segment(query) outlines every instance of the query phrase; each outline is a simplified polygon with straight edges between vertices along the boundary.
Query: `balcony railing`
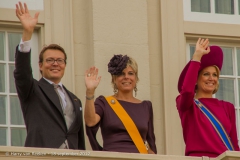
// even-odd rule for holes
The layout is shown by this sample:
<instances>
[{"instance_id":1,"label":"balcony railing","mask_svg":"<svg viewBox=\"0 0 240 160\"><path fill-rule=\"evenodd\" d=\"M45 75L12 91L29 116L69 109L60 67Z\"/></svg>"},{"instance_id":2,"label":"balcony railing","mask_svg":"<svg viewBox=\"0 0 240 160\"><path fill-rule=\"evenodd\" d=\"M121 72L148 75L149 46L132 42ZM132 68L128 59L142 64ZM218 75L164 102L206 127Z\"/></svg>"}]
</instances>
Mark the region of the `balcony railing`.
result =
<instances>
[{"instance_id":1,"label":"balcony railing","mask_svg":"<svg viewBox=\"0 0 240 160\"><path fill-rule=\"evenodd\" d=\"M160 154L154 155L141 154L131 153L107 152L101 151L95 151L85 150L87 151L75 150L56 149L40 148L18 147L0 146L0 160L19 160L19 158L22 160L39 159L50 160L57 159L61 160L66 159L72 159L95 160L240 160L240 152L234 152L228 151L222 154L216 158L202 157L192 157L173 155L158 155Z\"/></svg>"}]
</instances>

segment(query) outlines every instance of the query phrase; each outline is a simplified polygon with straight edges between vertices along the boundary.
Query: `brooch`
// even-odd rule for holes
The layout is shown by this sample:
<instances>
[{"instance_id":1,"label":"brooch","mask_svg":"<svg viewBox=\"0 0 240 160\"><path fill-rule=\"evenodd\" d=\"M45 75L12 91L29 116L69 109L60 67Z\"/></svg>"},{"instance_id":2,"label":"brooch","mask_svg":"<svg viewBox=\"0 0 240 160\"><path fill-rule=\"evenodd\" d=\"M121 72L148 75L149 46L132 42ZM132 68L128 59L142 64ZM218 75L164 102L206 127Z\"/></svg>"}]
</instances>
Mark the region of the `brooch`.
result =
<instances>
[{"instance_id":1,"label":"brooch","mask_svg":"<svg viewBox=\"0 0 240 160\"><path fill-rule=\"evenodd\" d=\"M114 104L115 104L115 100L113 99L111 99L111 103Z\"/></svg>"}]
</instances>

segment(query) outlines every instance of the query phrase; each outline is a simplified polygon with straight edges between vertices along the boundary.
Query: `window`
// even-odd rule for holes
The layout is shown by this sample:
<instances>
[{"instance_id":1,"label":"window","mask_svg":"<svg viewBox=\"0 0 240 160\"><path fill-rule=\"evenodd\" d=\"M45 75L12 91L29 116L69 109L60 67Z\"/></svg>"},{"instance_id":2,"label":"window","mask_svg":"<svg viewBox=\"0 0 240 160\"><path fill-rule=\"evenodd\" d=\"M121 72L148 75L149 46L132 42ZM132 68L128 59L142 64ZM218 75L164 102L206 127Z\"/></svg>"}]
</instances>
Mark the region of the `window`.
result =
<instances>
[{"instance_id":1,"label":"window","mask_svg":"<svg viewBox=\"0 0 240 160\"><path fill-rule=\"evenodd\" d=\"M237 128L238 132L238 136L240 139L240 46L219 46L222 48L224 55L224 60L220 76L219 83L219 87L218 91L215 95L216 98L223 100L228 101L234 104L236 112ZM189 47L190 56L189 59L193 54L195 50L195 44L190 44Z\"/></svg>"},{"instance_id":2,"label":"window","mask_svg":"<svg viewBox=\"0 0 240 160\"><path fill-rule=\"evenodd\" d=\"M240 16L240 0L238 0L238 12Z\"/></svg>"},{"instance_id":3,"label":"window","mask_svg":"<svg viewBox=\"0 0 240 160\"><path fill-rule=\"evenodd\" d=\"M210 0L191 0L191 11L194 12L203 12L210 13Z\"/></svg>"},{"instance_id":4,"label":"window","mask_svg":"<svg viewBox=\"0 0 240 160\"><path fill-rule=\"evenodd\" d=\"M15 67L15 51L16 47L19 43L22 35L21 33L13 30L0 30L0 136L0 145L7 146L23 146L25 142L26 135L26 131L19 100L16 91L13 74ZM38 79L39 75L38 66L38 55L32 55L32 64L37 64L34 66L32 66L34 74L34 77ZM32 52L37 53L38 49L37 44L38 44L37 39L37 35L35 32L32 39Z\"/></svg>"},{"instance_id":5,"label":"window","mask_svg":"<svg viewBox=\"0 0 240 160\"><path fill-rule=\"evenodd\" d=\"M240 0L182 0L183 4L184 19L185 21L206 22L214 23L235 24L240 24Z\"/></svg>"},{"instance_id":6,"label":"window","mask_svg":"<svg viewBox=\"0 0 240 160\"><path fill-rule=\"evenodd\" d=\"M209 13L211 12L211 4L216 6L212 6L213 7L215 8L215 13L226 14L234 14L234 0L211 0L212 3L210 3L210 0L191 0L191 11L194 12L204 12Z\"/></svg>"},{"instance_id":7,"label":"window","mask_svg":"<svg viewBox=\"0 0 240 160\"><path fill-rule=\"evenodd\" d=\"M215 13L228 14L234 14L234 0L215 0Z\"/></svg>"}]
</instances>

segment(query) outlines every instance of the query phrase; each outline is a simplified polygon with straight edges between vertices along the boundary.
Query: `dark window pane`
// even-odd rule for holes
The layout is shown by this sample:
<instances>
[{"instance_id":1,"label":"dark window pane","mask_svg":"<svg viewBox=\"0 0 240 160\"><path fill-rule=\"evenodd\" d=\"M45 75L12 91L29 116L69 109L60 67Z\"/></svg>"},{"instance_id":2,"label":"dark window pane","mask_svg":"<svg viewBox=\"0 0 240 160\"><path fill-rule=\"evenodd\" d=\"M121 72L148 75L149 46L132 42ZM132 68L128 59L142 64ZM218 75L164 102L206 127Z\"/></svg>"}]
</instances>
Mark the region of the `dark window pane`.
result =
<instances>
[{"instance_id":1,"label":"dark window pane","mask_svg":"<svg viewBox=\"0 0 240 160\"><path fill-rule=\"evenodd\" d=\"M24 146L25 141L26 137L26 129L20 128L15 128L11 129L11 146Z\"/></svg>"},{"instance_id":2,"label":"dark window pane","mask_svg":"<svg viewBox=\"0 0 240 160\"><path fill-rule=\"evenodd\" d=\"M5 34L2 32L0 32L0 60L5 60Z\"/></svg>"},{"instance_id":3,"label":"dark window pane","mask_svg":"<svg viewBox=\"0 0 240 160\"><path fill-rule=\"evenodd\" d=\"M0 96L0 124L6 124L6 96ZM1 133L0 136L1 138Z\"/></svg>"},{"instance_id":4,"label":"dark window pane","mask_svg":"<svg viewBox=\"0 0 240 160\"><path fill-rule=\"evenodd\" d=\"M16 47L20 42L22 35L21 33L8 33L8 42L9 48L8 46L9 50L9 61L14 61Z\"/></svg>"},{"instance_id":5,"label":"dark window pane","mask_svg":"<svg viewBox=\"0 0 240 160\"><path fill-rule=\"evenodd\" d=\"M210 0L191 0L191 11L194 12L204 12L208 13L212 12L210 10Z\"/></svg>"},{"instance_id":6,"label":"dark window pane","mask_svg":"<svg viewBox=\"0 0 240 160\"><path fill-rule=\"evenodd\" d=\"M237 48L237 64L238 76L240 76L240 48Z\"/></svg>"},{"instance_id":7,"label":"dark window pane","mask_svg":"<svg viewBox=\"0 0 240 160\"><path fill-rule=\"evenodd\" d=\"M21 109L18 97L16 96L10 96L10 108L11 112L10 110L11 116L11 124L16 125L24 125L24 122Z\"/></svg>"},{"instance_id":8,"label":"dark window pane","mask_svg":"<svg viewBox=\"0 0 240 160\"><path fill-rule=\"evenodd\" d=\"M225 14L234 14L234 0L215 0L215 11L216 13Z\"/></svg>"},{"instance_id":9,"label":"dark window pane","mask_svg":"<svg viewBox=\"0 0 240 160\"><path fill-rule=\"evenodd\" d=\"M234 80L230 79L219 79L219 88L216 94L216 96L218 99L228 101L234 104L235 104L234 91Z\"/></svg>"},{"instance_id":10,"label":"dark window pane","mask_svg":"<svg viewBox=\"0 0 240 160\"><path fill-rule=\"evenodd\" d=\"M238 91L239 95L238 93L239 97L239 105L240 103L240 79L238 79Z\"/></svg>"},{"instance_id":11,"label":"dark window pane","mask_svg":"<svg viewBox=\"0 0 240 160\"><path fill-rule=\"evenodd\" d=\"M240 0L238 0L238 10L240 16Z\"/></svg>"},{"instance_id":12,"label":"dark window pane","mask_svg":"<svg viewBox=\"0 0 240 160\"><path fill-rule=\"evenodd\" d=\"M233 57L232 59L233 55L232 56L233 52L233 49L231 48L222 48L224 54L223 67L222 65L221 75L233 75Z\"/></svg>"},{"instance_id":13,"label":"dark window pane","mask_svg":"<svg viewBox=\"0 0 240 160\"><path fill-rule=\"evenodd\" d=\"M6 87L5 80L5 64L1 64L0 62L0 92L5 92L5 85Z\"/></svg>"},{"instance_id":14,"label":"dark window pane","mask_svg":"<svg viewBox=\"0 0 240 160\"><path fill-rule=\"evenodd\" d=\"M0 128L0 136L1 134L0 139L0 146L6 146L7 144L7 129L5 128Z\"/></svg>"},{"instance_id":15,"label":"dark window pane","mask_svg":"<svg viewBox=\"0 0 240 160\"><path fill-rule=\"evenodd\" d=\"M190 60L191 60L195 51L195 46L190 46Z\"/></svg>"},{"instance_id":16,"label":"dark window pane","mask_svg":"<svg viewBox=\"0 0 240 160\"><path fill-rule=\"evenodd\" d=\"M9 64L9 87L10 91L8 92L12 93L16 93L15 81L13 76L13 72L15 68L15 65L11 64L10 66Z\"/></svg>"}]
</instances>

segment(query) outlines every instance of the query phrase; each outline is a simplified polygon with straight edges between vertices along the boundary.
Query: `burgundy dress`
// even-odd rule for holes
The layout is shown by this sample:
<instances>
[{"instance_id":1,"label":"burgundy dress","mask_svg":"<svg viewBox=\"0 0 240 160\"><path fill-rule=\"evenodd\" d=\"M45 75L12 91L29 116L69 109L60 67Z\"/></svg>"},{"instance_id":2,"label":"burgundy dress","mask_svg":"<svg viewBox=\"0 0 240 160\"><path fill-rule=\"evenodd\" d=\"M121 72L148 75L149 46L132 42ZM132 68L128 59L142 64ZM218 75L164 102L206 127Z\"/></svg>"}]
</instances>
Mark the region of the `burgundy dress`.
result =
<instances>
[{"instance_id":1,"label":"burgundy dress","mask_svg":"<svg viewBox=\"0 0 240 160\"><path fill-rule=\"evenodd\" d=\"M181 120L183 131L183 135L186 146L185 155L188 156L201 156L216 157L227 150L226 146L224 144L218 135L210 122L207 118L202 112L196 105L193 100L195 95L194 90L198 75L198 71L200 67L200 62L191 61L183 83L182 89L180 95L176 99L177 107ZM230 138L235 150L239 151L238 141L237 136L236 125L235 110L233 104L225 101L214 98L200 98L199 100L208 108L223 125Z\"/></svg>"},{"instance_id":2,"label":"burgundy dress","mask_svg":"<svg viewBox=\"0 0 240 160\"><path fill-rule=\"evenodd\" d=\"M120 152L139 153L139 152L122 123L115 113L109 105L106 100L103 96L99 96L95 102L95 106L96 112L101 118L100 122L96 126L92 127L86 127L87 134L91 145L93 150L98 150L111 151ZM152 105L150 101L143 101L140 103L133 103L119 100L119 102L129 115L132 119L137 127L141 136L143 140L147 140L151 149L156 153L157 153L155 142L155 138L153 124L153 114ZM103 141L103 148L99 145L96 139L96 133L100 125Z\"/></svg>"}]
</instances>

